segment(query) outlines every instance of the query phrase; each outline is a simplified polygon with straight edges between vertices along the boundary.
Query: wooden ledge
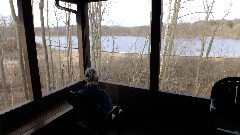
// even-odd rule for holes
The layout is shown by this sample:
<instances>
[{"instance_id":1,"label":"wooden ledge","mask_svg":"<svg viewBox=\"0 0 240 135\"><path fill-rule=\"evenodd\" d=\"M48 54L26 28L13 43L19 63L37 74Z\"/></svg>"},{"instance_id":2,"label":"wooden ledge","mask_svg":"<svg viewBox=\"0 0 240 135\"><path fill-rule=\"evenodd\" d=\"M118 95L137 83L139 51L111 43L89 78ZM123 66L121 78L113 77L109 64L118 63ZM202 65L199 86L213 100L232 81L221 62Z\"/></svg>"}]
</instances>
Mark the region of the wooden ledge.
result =
<instances>
[{"instance_id":1,"label":"wooden ledge","mask_svg":"<svg viewBox=\"0 0 240 135\"><path fill-rule=\"evenodd\" d=\"M24 135L28 135L33 133L50 123L57 119L58 118L62 116L73 109L73 107L66 101L64 101L42 112L27 120L23 122L18 126L9 131L6 135L14 135L19 134Z\"/></svg>"}]
</instances>

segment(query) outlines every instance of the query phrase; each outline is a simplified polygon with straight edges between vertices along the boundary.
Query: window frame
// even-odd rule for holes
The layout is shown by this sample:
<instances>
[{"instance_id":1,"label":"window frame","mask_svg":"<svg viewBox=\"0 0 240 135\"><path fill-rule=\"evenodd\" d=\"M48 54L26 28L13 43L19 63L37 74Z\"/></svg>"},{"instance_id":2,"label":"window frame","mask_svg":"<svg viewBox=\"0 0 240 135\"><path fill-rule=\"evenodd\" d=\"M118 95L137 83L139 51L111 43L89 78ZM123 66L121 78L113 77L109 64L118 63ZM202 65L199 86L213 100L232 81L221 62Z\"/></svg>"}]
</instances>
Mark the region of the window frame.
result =
<instances>
[{"instance_id":1,"label":"window frame","mask_svg":"<svg viewBox=\"0 0 240 135\"><path fill-rule=\"evenodd\" d=\"M162 14L162 6L163 0L152 0L152 8L151 25L151 45L150 62L150 91L154 91L155 92L159 91L159 76L160 68L159 70L160 60L161 42L161 38Z\"/></svg>"},{"instance_id":2,"label":"window frame","mask_svg":"<svg viewBox=\"0 0 240 135\"><path fill-rule=\"evenodd\" d=\"M35 38L35 33L34 29L33 16L32 5L30 0L17 0L20 24L22 25L23 34L26 36L23 39L27 44L23 47L26 66L26 71L26 75L28 82L28 86L30 94L31 101L40 101L43 97L41 89L41 85L39 72L37 54ZM152 0L152 5L151 28L151 42L150 65L150 84L149 91L159 91L159 67L160 61L161 41L160 43L161 35L161 31L162 17L161 19L162 11L162 1L156 0ZM80 81L84 81L84 72L86 68L91 67L90 56L90 48L89 33L88 10L88 4L80 1L77 1L77 11L76 15L77 29L79 59Z\"/></svg>"},{"instance_id":3,"label":"window frame","mask_svg":"<svg viewBox=\"0 0 240 135\"><path fill-rule=\"evenodd\" d=\"M33 17L32 4L30 0L17 0L19 19L23 29L22 29L25 34L24 40L27 44L23 47L26 66L27 72L26 70L26 75L28 82L29 91L31 95L30 98L31 98L30 102L20 106L16 106L12 109L4 113L0 113L0 134L24 120L57 103L58 102L66 99L67 92L73 89L77 89L85 83L83 82L84 76L84 72L86 68L91 66L90 59L90 49L88 15L88 4L80 1L77 2L77 11L76 15L77 27L77 32L79 52L79 61L80 77L80 81L65 86L58 91L49 94L45 96L42 95L40 78L38 64L35 36ZM161 29L162 17L161 19L162 11L162 5L162 1L156 0L152 0L152 9L151 32L151 42L150 65L150 85L149 90L153 92L159 92L159 71L161 43L160 41L161 37ZM11 121L15 121L14 123Z\"/></svg>"}]
</instances>

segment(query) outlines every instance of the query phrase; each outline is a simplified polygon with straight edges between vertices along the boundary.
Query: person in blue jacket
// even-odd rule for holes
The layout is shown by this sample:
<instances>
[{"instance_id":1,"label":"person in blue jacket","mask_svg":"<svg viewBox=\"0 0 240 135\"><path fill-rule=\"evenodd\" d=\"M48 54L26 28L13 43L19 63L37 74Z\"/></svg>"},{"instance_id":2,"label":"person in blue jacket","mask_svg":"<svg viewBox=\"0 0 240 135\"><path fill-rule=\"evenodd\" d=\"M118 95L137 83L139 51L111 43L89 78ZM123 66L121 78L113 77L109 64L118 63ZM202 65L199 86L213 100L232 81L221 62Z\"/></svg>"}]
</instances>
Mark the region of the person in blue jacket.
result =
<instances>
[{"instance_id":1,"label":"person in blue jacket","mask_svg":"<svg viewBox=\"0 0 240 135\"><path fill-rule=\"evenodd\" d=\"M85 79L86 83L84 88L78 91L78 96L84 95L84 96L93 101L94 105L99 107L99 109L106 114L112 110L113 106L113 104L109 95L105 90L101 89L99 85L98 84L99 80L98 80L99 78L97 70L93 68L87 68L85 72Z\"/></svg>"}]
</instances>

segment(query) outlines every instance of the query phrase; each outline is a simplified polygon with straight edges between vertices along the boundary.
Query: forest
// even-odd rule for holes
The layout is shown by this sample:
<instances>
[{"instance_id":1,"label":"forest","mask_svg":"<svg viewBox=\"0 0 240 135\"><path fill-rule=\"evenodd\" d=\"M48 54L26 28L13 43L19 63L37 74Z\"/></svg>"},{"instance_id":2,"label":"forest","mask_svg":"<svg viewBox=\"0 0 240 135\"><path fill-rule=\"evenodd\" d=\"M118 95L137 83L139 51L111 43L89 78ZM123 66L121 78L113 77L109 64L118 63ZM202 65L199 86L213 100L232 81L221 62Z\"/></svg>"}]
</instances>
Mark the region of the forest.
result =
<instances>
[{"instance_id":1,"label":"forest","mask_svg":"<svg viewBox=\"0 0 240 135\"><path fill-rule=\"evenodd\" d=\"M222 38L240 38L240 19L228 20L223 19L225 20L209 20L209 24L206 33L208 33L209 38L212 34L210 33L215 30L217 26L218 28L215 34L215 37ZM131 27L119 26L108 26L104 25L102 26L101 27L101 35L104 36L143 36L143 37L147 36L150 32L150 26L135 26ZM175 33L175 37L178 38L197 38L202 36L202 29L205 24L204 21L200 20L193 23L177 23L177 25ZM58 28L59 34L59 35L64 36L66 36L66 31L65 33L66 27L62 26ZM50 28L51 34L56 36L57 34L57 28ZM36 35L41 35L41 30L40 26L35 28ZM166 28L166 24L163 24L162 30L162 34L163 36ZM73 25L73 30L76 30L77 25ZM73 31L73 35L76 35L77 31Z\"/></svg>"}]
</instances>

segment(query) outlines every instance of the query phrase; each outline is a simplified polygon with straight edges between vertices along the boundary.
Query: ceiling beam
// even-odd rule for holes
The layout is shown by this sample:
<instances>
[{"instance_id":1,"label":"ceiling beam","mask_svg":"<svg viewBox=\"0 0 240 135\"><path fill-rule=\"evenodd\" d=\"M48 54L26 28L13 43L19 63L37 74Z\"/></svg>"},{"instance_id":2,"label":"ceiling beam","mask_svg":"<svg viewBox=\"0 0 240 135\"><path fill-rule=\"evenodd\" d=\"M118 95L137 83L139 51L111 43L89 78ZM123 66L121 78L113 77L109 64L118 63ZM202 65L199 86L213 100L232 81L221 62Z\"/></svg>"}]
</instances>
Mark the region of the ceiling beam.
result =
<instances>
[{"instance_id":1,"label":"ceiling beam","mask_svg":"<svg viewBox=\"0 0 240 135\"><path fill-rule=\"evenodd\" d=\"M77 4L79 2L87 3L92 2L107 1L108 0L59 0L59 1L72 3L75 4Z\"/></svg>"}]
</instances>

